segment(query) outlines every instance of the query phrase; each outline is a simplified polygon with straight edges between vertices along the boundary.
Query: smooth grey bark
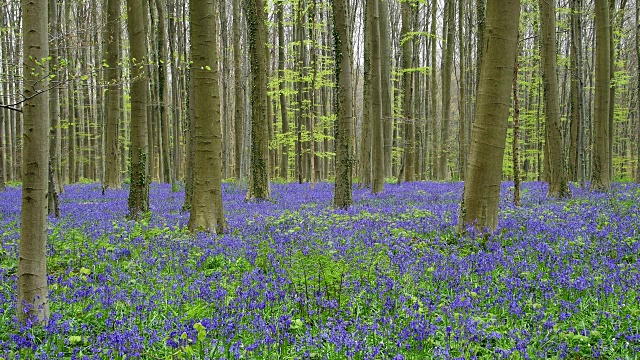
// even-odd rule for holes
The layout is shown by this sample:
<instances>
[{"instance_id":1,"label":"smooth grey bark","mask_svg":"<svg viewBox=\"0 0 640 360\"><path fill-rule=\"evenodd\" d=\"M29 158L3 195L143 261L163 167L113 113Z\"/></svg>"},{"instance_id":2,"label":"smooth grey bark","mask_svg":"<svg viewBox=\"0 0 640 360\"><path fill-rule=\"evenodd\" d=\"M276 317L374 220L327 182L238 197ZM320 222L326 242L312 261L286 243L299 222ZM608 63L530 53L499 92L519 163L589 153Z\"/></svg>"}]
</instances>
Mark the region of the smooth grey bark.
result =
<instances>
[{"instance_id":1,"label":"smooth grey bark","mask_svg":"<svg viewBox=\"0 0 640 360\"><path fill-rule=\"evenodd\" d=\"M551 197L562 198L571 197L565 164L560 119L561 114L560 110L558 82L556 70L557 66L556 21L555 1L540 0L541 36L541 47L542 75L544 91L546 144L548 159L549 188L548 193Z\"/></svg>"},{"instance_id":2,"label":"smooth grey bark","mask_svg":"<svg viewBox=\"0 0 640 360\"><path fill-rule=\"evenodd\" d=\"M234 176L237 181L240 181L242 177L242 158L244 105L244 96L242 87L241 58L242 54L240 50L240 42L241 38L240 25L240 0L233 0L233 23L232 27L233 35L234 88L235 111L234 120L234 143L235 147Z\"/></svg>"},{"instance_id":3,"label":"smooth grey bark","mask_svg":"<svg viewBox=\"0 0 640 360\"><path fill-rule=\"evenodd\" d=\"M368 0L369 11L371 12L372 21L371 34L371 83L372 87L371 91L372 137L372 187L371 192L374 194L384 191L384 133L382 103L382 68L380 32L379 7L379 0Z\"/></svg>"},{"instance_id":4,"label":"smooth grey bark","mask_svg":"<svg viewBox=\"0 0 640 360\"><path fill-rule=\"evenodd\" d=\"M193 82L194 132L191 139L195 147L193 189L193 196L188 228L192 232L201 230L222 233L225 227L225 222L223 210L221 177L222 173L222 144L218 59L217 49L216 8L213 0L191 0L190 5L191 31L191 71Z\"/></svg>"},{"instance_id":5,"label":"smooth grey bark","mask_svg":"<svg viewBox=\"0 0 640 360\"><path fill-rule=\"evenodd\" d=\"M509 113L513 71L518 44L517 38L520 14L520 0L497 0L488 2L486 30L483 47L483 56L478 93L477 108L472 132L468 165L459 219L459 231L463 231L470 225L481 231L488 230L492 232L496 229L498 220L498 206L500 194L500 184Z\"/></svg>"},{"instance_id":6,"label":"smooth grey bark","mask_svg":"<svg viewBox=\"0 0 640 360\"><path fill-rule=\"evenodd\" d=\"M24 39L23 54L24 97L26 100L23 107L23 145L22 154L23 158L22 177L23 182L22 193L20 238L18 253L17 286L17 318L22 323L31 320L37 324L46 325L50 316L47 276L46 258L48 191L49 149L48 139L49 131L49 92L44 90L48 88L48 65L39 62L49 56L47 21L48 15L48 1L21 0Z\"/></svg>"},{"instance_id":7,"label":"smooth grey bark","mask_svg":"<svg viewBox=\"0 0 640 360\"><path fill-rule=\"evenodd\" d=\"M590 189L593 191L608 191L610 188L610 172L609 165L610 161L609 144L609 112L610 70L611 66L610 49L611 45L610 38L611 25L609 17L609 6L607 0L595 0L595 30L596 34L595 39L596 44L595 57L594 134L594 142L592 160L592 172Z\"/></svg>"},{"instance_id":8,"label":"smooth grey bark","mask_svg":"<svg viewBox=\"0 0 640 360\"><path fill-rule=\"evenodd\" d=\"M287 137L291 136L289 125L287 99L285 92L286 88L285 77L285 64L286 60L285 55L285 51L286 43L284 29L284 10L283 1L278 1L276 5L277 6L278 30L278 62L279 92L279 100L282 125L282 135ZM289 155L289 149L288 140L283 143L280 164L280 177L287 181L289 173L288 169Z\"/></svg>"},{"instance_id":9,"label":"smooth grey bark","mask_svg":"<svg viewBox=\"0 0 640 360\"><path fill-rule=\"evenodd\" d=\"M107 91L106 122L106 137L105 141L106 153L105 175L104 188L119 189L121 186L119 163L119 143L118 135L119 123L121 112L120 108L122 101L121 95L122 87L121 81L120 46L121 0L107 0L107 33L105 51L105 56L108 86Z\"/></svg>"}]
</instances>

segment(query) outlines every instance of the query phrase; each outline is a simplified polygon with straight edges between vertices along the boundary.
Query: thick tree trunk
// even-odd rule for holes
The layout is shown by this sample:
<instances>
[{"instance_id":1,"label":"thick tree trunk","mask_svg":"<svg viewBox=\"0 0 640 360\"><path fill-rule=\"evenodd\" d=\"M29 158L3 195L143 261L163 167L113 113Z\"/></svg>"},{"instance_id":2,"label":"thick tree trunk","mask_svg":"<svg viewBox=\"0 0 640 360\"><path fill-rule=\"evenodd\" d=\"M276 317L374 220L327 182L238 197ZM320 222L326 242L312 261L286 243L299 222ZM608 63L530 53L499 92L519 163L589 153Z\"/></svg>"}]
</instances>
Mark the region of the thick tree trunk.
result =
<instances>
[{"instance_id":1,"label":"thick tree trunk","mask_svg":"<svg viewBox=\"0 0 640 360\"><path fill-rule=\"evenodd\" d=\"M252 84L251 95L252 117L251 125L250 180L247 199L268 199L270 195L269 174L268 123L267 112L268 101L267 90L268 81L267 74L267 39L266 16L264 4L264 0L246 0L246 5Z\"/></svg>"},{"instance_id":2,"label":"thick tree trunk","mask_svg":"<svg viewBox=\"0 0 640 360\"><path fill-rule=\"evenodd\" d=\"M595 0L595 25L596 29L595 72L594 137L591 184L591 190L596 191L608 191L610 187L610 173L609 164L610 160L609 147L609 111L610 69L611 65L610 60L610 37L611 25L609 17L609 8L607 0Z\"/></svg>"},{"instance_id":3,"label":"thick tree trunk","mask_svg":"<svg viewBox=\"0 0 640 360\"><path fill-rule=\"evenodd\" d=\"M459 230L464 231L466 226L474 225L476 229L494 231L497 226L501 176L508 121L513 70L518 44L517 37L520 13L520 0L496 0L488 3L486 31L483 47L483 57L478 95L477 109L473 126L467 175L459 219Z\"/></svg>"},{"instance_id":4,"label":"thick tree trunk","mask_svg":"<svg viewBox=\"0 0 640 360\"><path fill-rule=\"evenodd\" d=\"M24 40L23 52L24 98L28 99L23 106L24 131L23 136L23 175L20 242L18 253L17 288L16 310L19 321L24 323L29 319L37 324L47 325L50 313L48 293L46 259L48 190L49 150L48 138L49 130L49 93L43 90L48 88L48 70L39 61L49 56L47 23L48 11L48 2L23 0L21 3ZM44 91L36 96L39 91Z\"/></svg>"},{"instance_id":5,"label":"thick tree trunk","mask_svg":"<svg viewBox=\"0 0 640 360\"><path fill-rule=\"evenodd\" d=\"M225 225L223 210L221 177L222 173L222 162L221 153L222 141L220 113L219 80L216 21L214 0L191 0L190 5L191 31L191 57L192 61L191 70L194 86L194 112L195 132L191 140L195 144L194 178L193 197L188 227L191 232L199 230L223 232Z\"/></svg>"},{"instance_id":6,"label":"thick tree trunk","mask_svg":"<svg viewBox=\"0 0 640 360\"><path fill-rule=\"evenodd\" d=\"M336 65L336 78L338 83L337 94L337 118L335 130L336 152L336 171L334 195L334 206L338 208L347 208L353 203L352 188L352 168L355 162L353 157L351 139L353 130L352 89L351 58L351 50L349 28L347 21L349 8L346 0L334 0L332 4L334 25L334 49Z\"/></svg>"},{"instance_id":7,"label":"thick tree trunk","mask_svg":"<svg viewBox=\"0 0 640 360\"><path fill-rule=\"evenodd\" d=\"M541 36L541 52L545 107L545 128L547 141L546 145L549 168L549 184L548 195L558 198L571 197L564 159L563 143L560 120L560 109L557 71L556 20L555 1L540 0Z\"/></svg>"},{"instance_id":8,"label":"thick tree trunk","mask_svg":"<svg viewBox=\"0 0 640 360\"><path fill-rule=\"evenodd\" d=\"M131 176L131 182L128 203L130 217L137 218L141 212L146 212L149 208L149 175L148 171L151 160L149 156L147 109L148 89L147 52L145 28L146 18L142 2L134 0L127 0L128 15L127 19L131 53L131 58L136 59L131 66L131 118L130 122Z\"/></svg>"}]
</instances>

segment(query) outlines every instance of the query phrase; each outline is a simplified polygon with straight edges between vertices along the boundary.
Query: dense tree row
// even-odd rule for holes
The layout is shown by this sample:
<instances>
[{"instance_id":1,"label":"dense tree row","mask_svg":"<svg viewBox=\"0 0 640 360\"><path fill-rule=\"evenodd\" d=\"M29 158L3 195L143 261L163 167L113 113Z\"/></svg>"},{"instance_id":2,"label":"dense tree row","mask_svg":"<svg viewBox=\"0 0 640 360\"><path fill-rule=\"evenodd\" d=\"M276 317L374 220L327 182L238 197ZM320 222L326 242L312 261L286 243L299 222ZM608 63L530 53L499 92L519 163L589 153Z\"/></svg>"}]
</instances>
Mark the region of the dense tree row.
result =
<instances>
[{"instance_id":1,"label":"dense tree row","mask_svg":"<svg viewBox=\"0 0 640 360\"><path fill-rule=\"evenodd\" d=\"M546 1L487 0L424 1L344 0L158 0L50 1L35 6L32 1L5 0L0 22L1 38L0 183L22 181L25 201L22 216L36 218L24 236L36 242L24 248L43 250L47 211L56 214L56 196L66 185L88 180L101 182L105 190L130 183L129 209L132 219L148 210L149 182L185 183L185 210L191 210L190 230L225 231L221 184L226 177L248 182L247 199L269 199L269 182L277 178L305 183L335 179L335 207L350 206L353 179L376 194L384 190L385 180L466 180L460 219L462 227L475 222L478 228L496 228L500 179L548 181L550 196L569 197L569 181L590 182L592 190L607 190L612 179L638 179L640 76L639 2L594 0ZM27 298L42 290L41 278L24 283ZM19 282L29 277L36 265L23 263ZM509 121L517 113L518 123Z\"/></svg>"}]
</instances>

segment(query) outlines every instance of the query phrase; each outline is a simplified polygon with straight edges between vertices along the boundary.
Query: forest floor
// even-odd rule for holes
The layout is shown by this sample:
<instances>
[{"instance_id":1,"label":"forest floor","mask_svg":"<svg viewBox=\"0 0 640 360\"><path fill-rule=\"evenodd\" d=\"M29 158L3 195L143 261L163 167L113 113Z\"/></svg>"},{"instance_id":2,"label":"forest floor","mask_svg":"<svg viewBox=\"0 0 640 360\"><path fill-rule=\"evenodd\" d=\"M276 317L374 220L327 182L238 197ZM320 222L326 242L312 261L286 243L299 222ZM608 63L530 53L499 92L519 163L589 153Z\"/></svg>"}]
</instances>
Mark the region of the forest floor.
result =
<instances>
[{"instance_id":1,"label":"forest floor","mask_svg":"<svg viewBox=\"0 0 640 360\"><path fill-rule=\"evenodd\" d=\"M10 188L0 196L0 359L130 359L454 359L640 359L640 186L616 183L610 194L592 194L574 187L572 200L547 199L544 183L524 183L521 208L513 207L509 184L503 184L499 232L493 237L459 237L455 232L462 183L409 183L387 186L383 194L374 196L366 190L355 190L355 205L346 211L331 208L332 184L319 184L311 191L308 185L272 184L272 202L245 202L245 191L232 184L225 184L223 198L229 231L222 236L207 234L189 235L185 229L189 214L180 212L184 193L171 191L170 185L152 185L151 210L138 224L126 219L128 191L108 191L103 196L99 184L68 186L61 196L61 219L51 219L48 249L48 265L52 316L47 327L18 326L15 319L16 261L19 236L20 189Z\"/></svg>"}]
</instances>

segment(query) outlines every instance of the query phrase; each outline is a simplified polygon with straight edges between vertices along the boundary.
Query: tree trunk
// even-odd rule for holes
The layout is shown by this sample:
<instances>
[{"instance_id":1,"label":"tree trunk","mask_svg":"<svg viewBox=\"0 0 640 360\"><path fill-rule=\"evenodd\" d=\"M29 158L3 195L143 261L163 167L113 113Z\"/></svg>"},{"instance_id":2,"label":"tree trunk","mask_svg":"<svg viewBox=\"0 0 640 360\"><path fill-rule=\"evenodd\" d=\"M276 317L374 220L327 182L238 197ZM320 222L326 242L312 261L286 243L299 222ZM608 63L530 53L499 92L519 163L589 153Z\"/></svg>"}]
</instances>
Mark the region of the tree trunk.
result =
<instances>
[{"instance_id":1,"label":"tree trunk","mask_svg":"<svg viewBox=\"0 0 640 360\"><path fill-rule=\"evenodd\" d=\"M58 146L60 142L60 106L58 89L54 88L49 91L50 98L49 105L50 117L49 156L49 179L48 213L52 215L59 215L59 210L57 202L58 185L59 177L59 150ZM49 33L53 35L54 39L57 34L57 2L54 0L49 0L48 16L49 28ZM57 54L57 45L54 43L50 45L50 52L51 60L49 64L49 74L56 75L55 81L58 81L56 66L59 60ZM4 187L4 176L2 176L0 187ZM1 152L0 159L3 159Z\"/></svg>"},{"instance_id":2,"label":"tree trunk","mask_svg":"<svg viewBox=\"0 0 640 360\"><path fill-rule=\"evenodd\" d=\"M191 136L195 146L194 177L193 197L188 228L193 232L198 230L223 232L225 225L223 210L221 177L222 173L222 162L221 153L222 141L220 113L219 81L216 20L214 0L191 0L190 5L191 31L191 57L192 61L191 70L194 85L194 111L195 133Z\"/></svg>"},{"instance_id":3,"label":"tree trunk","mask_svg":"<svg viewBox=\"0 0 640 360\"><path fill-rule=\"evenodd\" d=\"M401 4L402 18L402 27L401 32L402 54L403 61L402 65L403 71L402 75L403 79L403 103L402 108L405 125L405 140L404 159L401 172L404 172L404 177L405 181L415 181L416 145L416 121L413 114L413 74L411 70L413 66L413 55L412 51L413 39L409 37L411 30L411 5L406 1Z\"/></svg>"},{"instance_id":4,"label":"tree trunk","mask_svg":"<svg viewBox=\"0 0 640 360\"><path fill-rule=\"evenodd\" d=\"M50 99L51 123L50 156L53 169L53 176L55 183L55 192L60 194L63 190L63 181L61 159L62 155L61 142L62 139L60 113L60 88L51 89ZM53 0L49 0L49 17L50 33L55 38L59 33L60 28L57 1ZM58 49L60 42L57 40L50 49L52 60L50 66L50 73L56 76L56 81L60 81L60 74L57 68L57 64L60 57L60 50Z\"/></svg>"},{"instance_id":5,"label":"tree trunk","mask_svg":"<svg viewBox=\"0 0 640 360\"><path fill-rule=\"evenodd\" d=\"M371 192L374 194L384 191L384 137L382 104L381 51L379 9L379 0L368 0L369 11L371 12L372 23L371 54L371 83L372 87L371 91L372 133L372 188Z\"/></svg>"},{"instance_id":6,"label":"tree trunk","mask_svg":"<svg viewBox=\"0 0 640 360\"><path fill-rule=\"evenodd\" d=\"M372 32L372 24L370 6L364 6L364 37L363 90L362 99L363 103L362 110L363 114L362 116L360 156L359 183L359 187L363 188L367 188L371 187L372 179L372 118L371 89L372 85L371 70L371 54Z\"/></svg>"},{"instance_id":7,"label":"tree trunk","mask_svg":"<svg viewBox=\"0 0 640 360\"><path fill-rule=\"evenodd\" d=\"M21 224L17 277L17 294L16 305L18 321L25 324L29 319L37 324L47 325L49 317L49 306L46 259L48 189L49 149L48 139L49 129L49 101L47 69L39 61L49 56L48 33L47 29L48 1L34 1L22 0L21 4L24 39L23 54L24 98L27 99L23 107L23 158ZM36 96L39 91L44 91Z\"/></svg>"},{"instance_id":8,"label":"tree trunk","mask_svg":"<svg viewBox=\"0 0 640 360\"><path fill-rule=\"evenodd\" d=\"M458 0L459 7L458 8L459 23L458 32L460 72L459 90L460 98L459 97L460 104L459 109L460 113L459 120L459 129L458 134L459 148L459 178L464 181L467 159L467 123L466 114L467 110L466 91L466 74L467 70L466 61L466 47L464 33L465 0Z\"/></svg>"},{"instance_id":9,"label":"tree trunk","mask_svg":"<svg viewBox=\"0 0 640 360\"><path fill-rule=\"evenodd\" d=\"M285 49L286 45L284 31L284 10L283 1L278 1L276 5L277 6L278 28L278 39L279 44L278 49L278 66L279 88L279 97L282 127L282 135L284 138L282 149L280 164L280 177L284 179L284 181L288 181L289 144L290 132L289 125L287 99L285 92L286 88L285 77L285 64L286 60L285 55Z\"/></svg>"},{"instance_id":10,"label":"tree trunk","mask_svg":"<svg viewBox=\"0 0 640 360\"><path fill-rule=\"evenodd\" d=\"M267 88L268 83L267 72L267 39L266 16L264 4L264 0L246 0L246 7L252 83L251 94L252 118L251 125L250 180L247 199L268 199L270 191L269 180L269 151L268 147Z\"/></svg>"},{"instance_id":11,"label":"tree trunk","mask_svg":"<svg viewBox=\"0 0 640 360\"><path fill-rule=\"evenodd\" d=\"M540 0L541 36L541 52L545 107L545 128L547 141L546 146L548 156L549 172L549 184L548 195L558 198L571 197L564 159L563 143L560 120L560 109L557 71L556 20L555 1Z\"/></svg>"},{"instance_id":12,"label":"tree trunk","mask_svg":"<svg viewBox=\"0 0 640 360\"><path fill-rule=\"evenodd\" d=\"M336 78L338 82L337 107L337 117L335 130L336 170L334 196L334 206L338 208L347 208L353 203L352 188L352 168L355 161L353 157L351 139L353 130L352 93L351 56L351 46L348 22L348 8L347 0L334 0L332 4L334 25L334 49L336 68Z\"/></svg>"},{"instance_id":13,"label":"tree trunk","mask_svg":"<svg viewBox=\"0 0 640 360\"><path fill-rule=\"evenodd\" d=\"M500 194L500 184L507 130L510 102L510 96L513 71L518 44L517 37L520 13L520 0L498 0L488 2L486 30L483 47L483 57L478 94L477 108L472 133L467 176L464 187L464 193L459 216L459 230L464 231L466 226L474 225L476 229L483 231L487 229L492 232L497 228L498 206Z\"/></svg>"},{"instance_id":14,"label":"tree trunk","mask_svg":"<svg viewBox=\"0 0 640 360\"><path fill-rule=\"evenodd\" d=\"M380 36L379 40L380 46L381 70L381 85L382 107L383 140L384 144L383 150L384 160L384 177L392 177L393 130L394 125L393 112L393 89L391 69L391 64L392 56L390 34L391 36L389 13L389 0L379 0L379 21L378 21Z\"/></svg>"},{"instance_id":15,"label":"tree trunk","mask_svg":"<svg viewBox=\"0 0 640 360\"><path fill-rule=\"evenodd\" d=\"M146 33L145 28L146 18L142 1L127 0L128 15L127 17L131 57L136 60L131 63L131 118L130 122L131 176L131 182L128 203L130 217L137 218L141 212L146 212L149 208L149 164L153 159L149 159L149 147L147 131L147 113L148 85Z\"/></svg>"},{"instance_id":16,"label":"tree trunk","mask_svg":"<svg viewBox=\"0 0 640 360\"><path fill-rule=\"evenodd\" d=\"M121 85L120 54L121 0L108 0L107 13L107 34L105 50L105 55L106 59L108 88L107 92L106 121L106 152L105 181L103 186L106 188L117 189L121 187L119 164L119 138L118 133L120 114L122 83Z\"/></svg>"},{"instance_id":17,"label":"tree trunk","mask_svg":"<svg viewBox=\"0 0 640 360\"><path fill-rule=\"evenodd\" d=\"M444 52L442 80L442 118L441 129L440 150L438 163L439 167L438 172L438 180L449 180L449 174L448 159L449 151L449 130L451 115L451 83L453 60L453 53L455 49L454 43L455 41L455 1L448 0L445 6L445 21L443 25L443 33L446 40L446 46Z\"/></svg>"},{"instance_id":18,"label":"tree trunk","mask_svg":"<svg viewBox=\"0 0 640 360\"><path fill-rule=\"evenodd\" d=\"M584 182L586 177L584 163L584 151L582 138L584 137L583 96L582 46L582 23L581 14L583 7L582 0L571 0L571 87L571 120L570 137L569 172L570 180Z\"/></svg>"},{"instance_id":19,"label":"tree trunk","mask_svg":"<svg viewBox=\"0 0 640 360\"><path fill-rule=\"evenodd\" d=\"M439 168L439 152L440 146L438 128L438 97L437 70L436 72L437 64L437 42L435 38L431 40L431 58L430 62L431 70L429 75L430 85L430 93L431 99L429 118L430 123L431 121L432 143L431 165L432 178L439 180L440 179ZM431 33L436 36L437 33L437 9L438 1L432 1L431 24Z\"/></svg>"},{"instance_id":20,"label":"tree trunk","mask_svg":"<svg viewBox=\"0 0 640 360\"><path fill-rule=\"evenodd\" d=\"M162 166L163 172L162 177L162 181L166 183L172 183L173 181L171 169L170 138L169 139L170 127L170 123L169 114L170 108L168 104L171 100L170 88L167 83L169 74L170 64L170 59L167 48L168 44L166 40L166 29L165 0L156 0L156 4L158 15L158 40L157 40L159 51L158 71L159 91L160 128L161 132L162 148Z\"/></svg>"},{"instance_id":21,"label":"tree trunk","mask_svg":"<svg viewBox=\"0 0 640 360\"><path fill-rule=\"evenodd\" d=\"M595 0L595 28L596 33L595 66L595 75L594 136L591 184L591 191L608 191L610 187L610 173L609 164L610 160L609 147L609 111L610 69L611 65L610 52L610 36L611 26L609 16L609 8L607 0Z\"/></svg>"},{"instance_id":22,"label":"tree trunk","mask_svg":"<svg viewBox=\"0 0 640 360\"><path fill-rule=\"evenodd\" d=\"M514 206L520 206L520 172L519 149L519 119L520 115L519 92L518 82L519 62L519 51L516 51L515 62L513 74L513 81L512 85L513 91L513 133L512 154L513 158L512 160L514 187Z\"/></svg>"},{"instance_id":23,"label":"tree trunk","mask_svg":"<svg viewBox=\"0 0 640 360\"><path fill-rule=\"evenodd\" d=\"M241 38L240 25L240 0L233 0L233 42L234 62L235 114L235 128L234 139L235 149L234 176L237 181L241 181L242 155L243 144L242 140L243 136L244 102L242 86L243 80L241 70L241 59L240 42Z\"/></svg>"},{"instance_id":24,"label":"tree trunk","mask_svg":"<svg viewBox=\"0 0 640 360\"><path fill-rule=\"evenodd\" d=\"M636 29L635 32L635 46L636 58L640 59L640 1L636 1L635 16ZM636 138L637 154L636 152L637 160L636 177L635 179L636 183L640 183L640 129L636 129ZM637 99L640 99L640 61L639 59L636 64L637 68L637 72L636 95ZM638 124L640 124L640 109L638 109Z\"/></svg>"}]
</instances>

